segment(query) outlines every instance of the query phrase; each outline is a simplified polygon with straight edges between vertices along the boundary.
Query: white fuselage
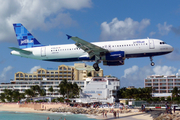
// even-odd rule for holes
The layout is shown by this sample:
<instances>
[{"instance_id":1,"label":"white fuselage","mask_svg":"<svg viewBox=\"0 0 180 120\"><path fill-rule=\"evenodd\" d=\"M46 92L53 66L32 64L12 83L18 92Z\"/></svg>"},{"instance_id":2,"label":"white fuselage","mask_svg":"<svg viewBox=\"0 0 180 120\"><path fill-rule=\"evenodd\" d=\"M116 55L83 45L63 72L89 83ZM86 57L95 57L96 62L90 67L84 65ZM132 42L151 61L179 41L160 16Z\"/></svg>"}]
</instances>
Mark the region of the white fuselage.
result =
<instances>
[{"instance_id":1,"label":"white fuselage","mask_svg":"<svg viewBox=\"0 0 180 120\"><path fill-rule=\"evenodd\" d=\"M115 41L101 42L97 42L91 43L108 50L109 52L118 51L123 51L125 52L125 56L126 58L141 57L145 57L152 56L161 55L169 53L173 51L173 47L169 45L164 43L162 40L154 39L134 39L136 40L131 40ZM74 44L66 44L64 45L54 45L29 48L23 49L25 50L32 51L32 54L28 55L21 53L17 51L12 51L11 54L24 57L42 60L49 61L65 62L72 61L76 61L81 60L78 58L85 57L89 57L88 53L79 48ZM88 61L92 61L92 58L91 60Z\"/></svg>"}]
</instances>

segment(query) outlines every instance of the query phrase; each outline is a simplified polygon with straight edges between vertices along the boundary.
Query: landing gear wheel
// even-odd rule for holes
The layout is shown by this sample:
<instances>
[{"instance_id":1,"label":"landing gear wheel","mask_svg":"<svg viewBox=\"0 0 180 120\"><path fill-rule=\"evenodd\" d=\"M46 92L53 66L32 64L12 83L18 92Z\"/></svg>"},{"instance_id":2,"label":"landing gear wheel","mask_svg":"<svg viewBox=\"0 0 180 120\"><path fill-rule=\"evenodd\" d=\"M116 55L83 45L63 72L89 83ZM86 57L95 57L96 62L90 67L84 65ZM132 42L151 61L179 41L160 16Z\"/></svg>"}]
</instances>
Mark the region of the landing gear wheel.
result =
<instances>
[{"instance_id":1,"label":"landing gear wheel","mask_svg":"<svg viewBox=\"0 0 180 120\"><path fill-rule=\"evenodd\" d=\"M153 62L151 62L151 66L154 66L156 64Z\"/></svg>"},{"instance_id":2,"label":"landing gear wheel","mask_svg":"<svg viewBox=\"0 0 180 120\"><path fill-rule=\"evenodd\" d=\"M94 71L99 71L101 69L98 67L94 69L96 70Z\"/></svg>"},{"instance_id":3,"label":"landing gear wheel","mask_svg":"<svg viewBox=\"0 0 180 120\"><path fill-rule=\"evenodd\" d=\"M151 66L154 66L155 64L153 61L152 56L150 56Z\"/></svg>"},{"instance_id":4,"label":"landing gear wheel","mask_svg":"<svg viewBox=\"0 0 180 120\"><path fill-rule=\"evenodd\" d=\"M98 67L99 67L98 64L99 63L94 63L93 65L94 69Z\"/></svg>"},{"instance_id":5,"label":"landing gear wheel","mask_svg":"<svg viewBox=\"0 0 180 120\"><path fill-rule=\"evenodd\" d=\"M99 71L100 69L98 65L98 63L94 63L93 66L95 70L95 71Z\"/></svg>"}]
</instances>

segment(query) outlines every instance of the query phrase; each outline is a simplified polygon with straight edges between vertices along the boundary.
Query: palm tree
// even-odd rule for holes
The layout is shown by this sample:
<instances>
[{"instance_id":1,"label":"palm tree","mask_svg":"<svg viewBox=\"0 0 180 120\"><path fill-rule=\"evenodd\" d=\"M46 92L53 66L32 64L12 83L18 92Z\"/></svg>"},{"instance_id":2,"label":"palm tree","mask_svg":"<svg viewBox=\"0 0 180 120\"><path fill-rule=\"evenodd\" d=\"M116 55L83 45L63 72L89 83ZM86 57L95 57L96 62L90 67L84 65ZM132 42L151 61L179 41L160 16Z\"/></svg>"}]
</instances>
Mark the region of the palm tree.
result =
<instances>
[{"instance_id":1,"label":"palm tree","mask_svg":"<svg viewBox=\"0 0 180 120\"><path fill-rule=\"evenodd\" d=\"M2 93L1 92L0 97L1 102L5 102L5 93Z\"/></svg>"},{"instance_id":2,"label":"palm tree","mask_svg":"<svg viewBox=\"0 0 180 120\"><path fill-rule=\"evenodd\" d=\"M40 89L39 92L40 96L45 96L46 94L45 90L44 89Z\"/></svg>"},{"instance_id":3,"label":"palm tree","mask_svg":"<svg viewBox=\"0 0 180 120\"><path fill-rule=\"evenodd\" d=\"M180 89L179 91L177 87L174 87L172 91L173 96L178 97L178 93L180 92Z\"/></svg>"},{"instance_id":4,"label":"palm tree","mask_svg":"<svg viewBox=\"0 0 180 120\"><path fill-rule=\"evenodd\" d=\"M59 91L60 94L63 95L63 99L66 94L66 92L67 80L65 78L64 81L63 79L59 85L60 88Z\"/></svg>"},{"instance_id":5,"label":"palm tree","mask_svg":"<svg viewBox=\"0 0 180 120\"><path fill-rule=\"evenodd\" d=\"M19 91L13 91L13 98L14 102L20 101L21 98L19 97L21 97Z\"/></svg>"},{"instance_id":6,"label":"palm tree","mask_svg":"<svg viewBox=\"0 0 180 120\"><path fill-rule=\"evenodd\" d=\"M50 94L53 95L51 94L55 91L54 90L52 86L47 90L52 93Z\"/></svg>"},{"instance_id":7,"label":"palm tree","mask_svg":"<svg viewBox=\"0 0 180 120\"><path fill-rule=\"evenodd\" d=\"M10 102L12 102L13 93L12 90L8 89L5 89L4 91L5 95L5 99Z\"/></svg>"},{"instance_id":8,"label":"palm tree","mask_svg":"<svg viewBox=\"0 0 180 120\"><path fill-rule=\"evenodd\" d=\"M59 85L60 89L59 90L60 94L64 96L63 97L66 95L69 100L69 97L73 97L79 95L79 93L80 89L76 83L71 84L73 83L69 82L67 82L67 80L63 80Z\"/></svg>"},{"instance_id":9,"label":"palm tree","mask_svg":"<svg viewBox=\"0 0 180 120\"><path fill-rule=\"evenodd\" d=\"M72 84L71 95L71 97L77 97L78 96L81 89L75 82Z\"/></svg>"},{"instance_id":10,"label":"palm tree","mask_svg":"<svg viewBox=\"0 0 180 120\"><path fill-rule=\"evenodd\" d=\"M30 89L26 89L25 92L25 94L31 97L34 97L35 96L34 92Z\"/></svg>"}]
</instances>

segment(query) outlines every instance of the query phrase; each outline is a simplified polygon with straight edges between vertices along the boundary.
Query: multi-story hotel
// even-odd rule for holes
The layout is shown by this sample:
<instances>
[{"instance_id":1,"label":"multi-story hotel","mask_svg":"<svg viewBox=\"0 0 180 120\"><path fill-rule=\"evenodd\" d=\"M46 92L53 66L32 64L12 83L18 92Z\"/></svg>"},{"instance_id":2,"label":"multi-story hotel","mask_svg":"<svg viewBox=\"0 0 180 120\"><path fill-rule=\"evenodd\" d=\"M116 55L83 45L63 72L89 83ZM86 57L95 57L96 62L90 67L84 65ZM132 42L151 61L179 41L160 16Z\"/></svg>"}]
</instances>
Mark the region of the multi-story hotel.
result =
<instances>
[{"instance_id":1,"label":"multi-story hotel","mask_svg":"<svg viewBox=\"0 0 180 120\"><path fill-rule=\"evenodd\" d=\"M42 69L44 68L37 69L37 71L33 73L27 73L19 72L15 73L14 80L15 81L10 81L10 83L1 83L0 86L0 93L3 93L5 88L6 89L17 90L21 93L25 93L23 92L27 89L30 89L31 86L38 85L46 91L46 95L49 96L56 97L60 97L60 94L56 91L60 88L58 86L63 79L65 79L69 81L70 82L76 82L82 89L84 86L84 81L88 76L91 77L95 77L99 76L102 77L103 75L103 71L101 68L99 72L96 72L93 67L94 66L90 66L83 63L75 63L74 66L59 65L57 70L52 70ZM55 92L51 95L51 94L48 90L49 86L50 87L52 86Z\"/></svg>"},{"instance_id":2,"label":"multi-story hotel","mask_svg":"<svg viewBox=\"0 0 180 120\"><path fill-rule=\"evenodd\" d=\"M173 75L169 76L151 75L153 76L148 76L144 81L144 87L152 87L153 89L153 93L167 93L165 94L169 93L172 93L173 88L176 87L180 89L180 76Z\"/></svg>"},{"instance_id":3,"label":"multi-story hotel","mask_svg":"<svg viewBox=\"0 0 180 120\"><path fill-rule=\"evenodd\" d=\"M37 72L31 73L27 73L19 72L15 73L14 81L15 80L33 80L61 80L65 79L70 80L85 80L87 77L89 73L90 75L90 77L94 77L98 76L102 77L103 75L103 71L101 68L98 72L94 70L93 66L86 65L85 63L75 63L74 66L70 66L62 65L58 66L57 70L49 70L41 68L36 71Z\"/></svg>"}]
</instances>

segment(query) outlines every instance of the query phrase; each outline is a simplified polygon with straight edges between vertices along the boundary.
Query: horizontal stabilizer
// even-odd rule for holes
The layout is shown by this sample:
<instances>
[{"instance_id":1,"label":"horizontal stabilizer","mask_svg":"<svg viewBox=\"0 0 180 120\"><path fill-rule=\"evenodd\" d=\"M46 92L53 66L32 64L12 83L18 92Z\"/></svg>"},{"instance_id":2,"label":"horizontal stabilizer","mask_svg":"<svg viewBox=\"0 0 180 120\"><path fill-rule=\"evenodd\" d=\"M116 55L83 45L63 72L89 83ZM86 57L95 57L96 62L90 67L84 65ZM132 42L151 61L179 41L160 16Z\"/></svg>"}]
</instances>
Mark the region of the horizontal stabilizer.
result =
<instances>
[{"instance_id":1,"label":"horizontal stabilizer","mask_svg":"<svg viewBox=\"0 0 180 120\"><path fill-rule=\"evenodd\" d=\"M18 48L12 47L8 47L11 49L19 52L25 54L29 55L33 53L30 51L25 50Z\"/></svg>"},{"instance_id":2,"label":"horizontal stabilizer","mask_svg":"<svg viewBox=\"0 0 180 120\"><path fill-rule=\"evenodd\" d=\"M68 38L69 40L71 37L73 37L67 34L66 35Z\"/></svg>"}]
</instances>

